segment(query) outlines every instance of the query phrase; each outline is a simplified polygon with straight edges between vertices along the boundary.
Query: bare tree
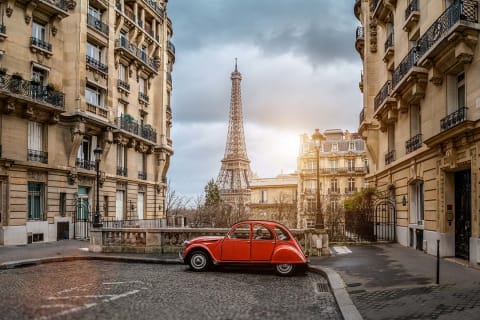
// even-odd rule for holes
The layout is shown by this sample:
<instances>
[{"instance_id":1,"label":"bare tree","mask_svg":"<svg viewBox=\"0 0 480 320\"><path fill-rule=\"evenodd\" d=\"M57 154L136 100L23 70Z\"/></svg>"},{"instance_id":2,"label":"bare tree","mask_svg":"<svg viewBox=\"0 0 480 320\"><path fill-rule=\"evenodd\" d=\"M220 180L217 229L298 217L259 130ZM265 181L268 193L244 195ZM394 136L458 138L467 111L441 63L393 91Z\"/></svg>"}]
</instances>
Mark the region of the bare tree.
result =
<instances>
[{"instance_id":1,"label":"bare tree","mask_svg":"<svg viewBox=\"0 0 480 320\"><path fill-rule=\"evenodd\" d=\"M167 221L174 220L176 216L183 216L188 207L189 202L190 204L191 199L186 196L177 194L175 190L172 188L170 180L168 181L165 198L165 210Z\"/></svg>"}]
</instances>

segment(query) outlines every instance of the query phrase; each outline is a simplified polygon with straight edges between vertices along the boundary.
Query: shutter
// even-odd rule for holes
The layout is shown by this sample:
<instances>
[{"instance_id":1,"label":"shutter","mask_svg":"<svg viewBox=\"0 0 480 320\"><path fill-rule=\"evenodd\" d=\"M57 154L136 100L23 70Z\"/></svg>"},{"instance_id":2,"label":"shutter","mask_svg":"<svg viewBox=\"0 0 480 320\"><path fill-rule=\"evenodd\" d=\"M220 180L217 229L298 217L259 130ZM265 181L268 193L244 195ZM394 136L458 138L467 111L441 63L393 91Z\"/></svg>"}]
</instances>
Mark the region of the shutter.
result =
<instances>
[{"instance_id":1,"label":"shutter","mask_svg":"<svg viewBox=\"0 0 480 320\"><path fill-rule=\"evenodd\" d=\"M138 219L144 219L144 193L138 193L137 204L137 215Z\"/></svg>"}]
</instances>

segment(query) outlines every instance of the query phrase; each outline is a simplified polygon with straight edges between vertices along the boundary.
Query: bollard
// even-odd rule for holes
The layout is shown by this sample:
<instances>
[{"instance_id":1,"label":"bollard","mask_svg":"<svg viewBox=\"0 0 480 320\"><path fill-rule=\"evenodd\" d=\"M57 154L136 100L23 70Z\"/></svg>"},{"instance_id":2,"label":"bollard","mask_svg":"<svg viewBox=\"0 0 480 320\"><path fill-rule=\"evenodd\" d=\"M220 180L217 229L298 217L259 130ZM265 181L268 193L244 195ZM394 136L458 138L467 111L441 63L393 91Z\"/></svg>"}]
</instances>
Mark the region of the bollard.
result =
<instances>
[{"instance_id":1,"label":"bollard","mask_svg":"<svg viewBox=\"0 0 480 320\"><path fill-rule=\"evenodd\" d=\"M440 250L439 248L440 240L437 240L437 260L436 277L436 283L438 286L439 282L439 278L440 266Z\"/></svg>"}]
</instances>

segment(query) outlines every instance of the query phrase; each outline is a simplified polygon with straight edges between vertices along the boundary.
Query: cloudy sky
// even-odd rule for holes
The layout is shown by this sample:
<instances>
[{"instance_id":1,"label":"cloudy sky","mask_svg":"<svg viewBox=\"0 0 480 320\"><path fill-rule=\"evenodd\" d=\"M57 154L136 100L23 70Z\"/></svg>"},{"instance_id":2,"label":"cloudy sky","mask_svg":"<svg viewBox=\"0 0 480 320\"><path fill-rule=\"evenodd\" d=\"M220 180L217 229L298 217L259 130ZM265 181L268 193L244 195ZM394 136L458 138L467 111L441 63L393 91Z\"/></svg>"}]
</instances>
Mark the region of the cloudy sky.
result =
<instances>
[{"instance_id":1,"label":"cloudy sky","mask_svg":"<svg viewBox=\"0 0 480 320\"><path fill-rule=\"evenodd\" d=\"M205 185L212 178L216 179L224 153L228 126L231 85L230 75L234 68L234 59L238 56L238 68L243 78L241 85L246 145L252 171L261 177L273 177L281 173L295 172L300 134L312 134L316 128L325 129L339 128L356 132L361 108L361 99L358 83L360 79L361 61L354 47L354 33L358 23L353 13L353 0L171 0L168 4L168 14L172 19L174 30L173 41L176 47L176 61L174 66L172 104L173 120L172 137L175 151L167 177L176 193L191 196L202 193Z\"/></svg>"}]
</instances>

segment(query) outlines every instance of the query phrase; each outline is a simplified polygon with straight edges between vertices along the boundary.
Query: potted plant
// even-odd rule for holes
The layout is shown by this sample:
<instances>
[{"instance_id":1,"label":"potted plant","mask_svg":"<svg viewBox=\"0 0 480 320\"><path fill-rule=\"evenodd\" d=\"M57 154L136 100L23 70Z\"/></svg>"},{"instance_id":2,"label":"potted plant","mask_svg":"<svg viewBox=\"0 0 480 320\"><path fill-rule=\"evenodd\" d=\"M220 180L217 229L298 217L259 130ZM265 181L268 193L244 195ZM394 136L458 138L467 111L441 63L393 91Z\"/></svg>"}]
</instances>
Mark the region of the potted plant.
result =
<instances>
[{"instance_id":1,"label":"potted plant","mask_svg":"<svg viewBox=\"0 0 480 320\"><path fill-rule=\"evenodd\" d=\"M16 72L12 74L12 79L17 80L23 80L23 77L20 73Z\"/></svg>"},{"instance_id":2,"label":"potted plant","mask_svg":"<svg viewBox=\"0 0 480 320\"><path fill-rule=\"evenodd\" d=\"M22 84L23 78L21 74L17 72L13 74L12 74L9 85L9 88L12 92L17 93L21 91Z\"/></svg>"}]
</instances>

